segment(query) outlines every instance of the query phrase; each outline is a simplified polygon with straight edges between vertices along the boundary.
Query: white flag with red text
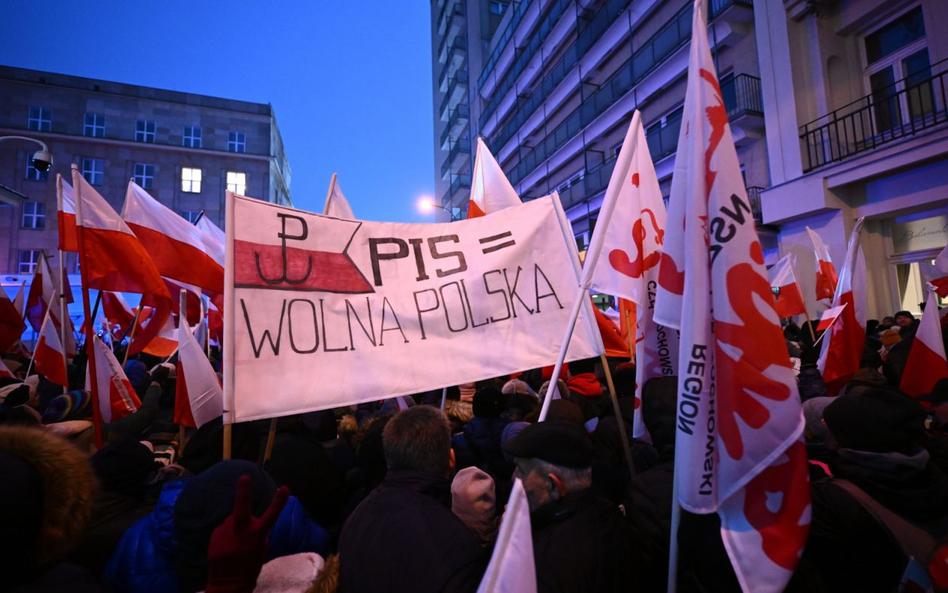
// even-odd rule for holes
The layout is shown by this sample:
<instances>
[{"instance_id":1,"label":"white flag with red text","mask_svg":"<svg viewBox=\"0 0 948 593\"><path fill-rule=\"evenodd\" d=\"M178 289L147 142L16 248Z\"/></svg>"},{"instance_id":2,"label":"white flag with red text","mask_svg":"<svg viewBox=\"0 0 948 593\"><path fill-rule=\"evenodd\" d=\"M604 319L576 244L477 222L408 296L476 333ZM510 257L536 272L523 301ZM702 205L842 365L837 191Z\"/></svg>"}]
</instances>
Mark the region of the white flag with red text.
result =
<instances>
[{"instance_id":1,"label":"white flag with red text","mask_svg":"<svg viewBox=\"0 0 948 593\"><path fill-rule=\"evenodd\" d=\"M645 385L650 379L677 375L678 349L678 331L656 324L652 318L667 216L657 177L647 145L640 112L635 110L606 191L597 226L585 259L584 273L585 287L629 300L636 304L637 328L635 340L636 382L633 422L633 437L640 438L647 434L641 411L641 396Z\"/></svg>"},{"instance_id":2,"label":"white flag with red text","mask_svg":"<svg viewBox=\"0 0 948 593\"><path fill-rule=\"evenodd\" d=\"M470 199L468 209L467 218L475 218L507 208L520 205L522 202L500 166L481 138L478 136L474 168L471 182Z\"/></svg>"},{"instance_id":3,"label":"white flag with red text","mask_svg":"<svg viewBox=\"0 0 948 593\"><path fill-rule=\"evenodd\" d=\"M707 1L695 1L686 96L672 185L668 228L655 319L660 324L681 328L675 472L679 502L689 512L720 514L722 539L744 592L765 593L783 591L798 562L810 525L810 497L802 409L764 264L764 259L727 119L727 112L707 41Z\"/></svg>"},{"instance_id":4,"label":"white flag with red text","mask_svg":"<svg viewBox=\"0 0 948 593\"><path fill-rule=\"evenodd\" d=\"M124 372L121 365L114 355L111 349L97 336L93 336L93 342L95 350L94 358L96 369L97 391L93 392L98 395L98 407L103 422L112 422L123 418L135 412L140 407L141 403ZM86 389L91 391L91 376L87 366L86 375Z\"/></svg>"},{"instance_id":5,"label":"white flag with red text","mask_svg":"<svg viewBox=\"0 0 948 593\"><path fill-rule=\"evenodd\" d=\"M903 392L913 397L918 397L930 393L937 381L948 378L948 362L941 330L937 299L934 291L930 291L922 317L910 350L902 376L900 388Z\"/></svg>"},{"instance_id":6,"label":"white flag with red text","mask_svg":"<svg viewBox=\"0 0 948 593\"><path fill-rule=\"evenodd\" d=\"M829 395L837 395L859 369L865 341L866 313L866 264L860 241L864 219L860 218L856 222L851 233L845 260L831 305L833 307L843 307L839 318L828 331L824 338L818 365Z\"/></svg>"}]
</instances>

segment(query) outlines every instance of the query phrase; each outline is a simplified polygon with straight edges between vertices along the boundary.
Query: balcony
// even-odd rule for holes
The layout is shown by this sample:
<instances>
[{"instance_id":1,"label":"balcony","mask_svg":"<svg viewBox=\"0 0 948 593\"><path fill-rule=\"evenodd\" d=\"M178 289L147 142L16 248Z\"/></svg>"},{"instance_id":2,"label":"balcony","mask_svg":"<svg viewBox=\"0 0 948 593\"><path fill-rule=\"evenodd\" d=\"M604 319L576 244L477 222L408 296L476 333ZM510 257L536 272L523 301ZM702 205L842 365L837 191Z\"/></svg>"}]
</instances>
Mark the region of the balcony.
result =
<instances>
[{"instance_id":1,"label":"balcony","mask_svg":"<svg viewBox=\"0 0 948 593\"><path fill-rule=\"evenodd\" d=\"M500 57L526 13L527 9L534 0L522 0L518 3L513 4L507 9L513 11L511 19L495 47L486 61L477 82L479 89L483 89L486 81L488 79Z\"/></svg>"},{"instance_id":2,"label":"balcony","mask_svg":"<svg viewBox=\"0 0 948 593\"><path fill-rule=\"evenodd\" d=\"M753 186L746 188L748 198L755 222L758 227L764 226L762 215L762 212L760 196L761 192L767 188Z\"/></svg>"},{"instance_id":3,"label":"balcony","mask_svg":"<svg viewBox=\"0 0 948 593\"><path fill-rule=\"evenodd\" d=\"M467 37L460 35L456 35L450 43L445 45L439 53L439 62L447 65L444 67L449 67L448 57L454 55L462 58L466 56L467 48Z\"/></svg>"},{"instance_id":4,"label":"balcony","mask_svg":"<svg viewBox=\"0 0 948 593\"><path fill-rule=\"evenodd\" d=\"M470 137L465 137L453 143L443 164L441 170L442 179L446 178L449 172L457 171L465 156L469 158L471 150Z\"/></svg>"},{"instance_id":5,"label":"balcony","mask_svg":"<svg viewBox=\"0 0 948 593\"><path fill-rule=\"evenodd\" d=\"M763 115L763 103L759 77L744 74L740 74L728 78L721 82L721 90L735 143L739 148L763 136L765 127Z\"/></svg>"},{"instance_id":6,"label":"balcony","mask_svg":"<svg viewBox=\"0 0 948 593\"><path fill-rule=\"evenodd\" d=\"M609 182L616 163L616 157L613 157L599 166L589 171L587 171L583 179L560 192L560 198L564 209L567 209L603 191L607 188Z\"/></svg>"},{"instance_id":7,"label":"balcony","mask_svg":"<svg viewBox=\"0 0 948 593\"><path fill-rule=\"evenodd\" d=\"M450 111L446 126L441 136L441 146L443 150L448 150L451 141L455 140L459 137L469 121L470 117L469 105L462 102Z\"/></svg>"},{"instance_id":8,"label":"balcony","mask_svg":"<svg viewBox=\"0 0 948 593\"><path fill-rule=\"evenodd\" d=\"M444 53L449 40L453 40L458 35L464 33L464 26L466 22L466 4L463 1L459 2L454 2L454 5L446 20L446 24L444 31L440 32L441 40L438 51L439 56Z\"/></svg>"},{"instance_id":9,"label":"balcony","mask_svg":"<svg viewBox=\"0 0 948 593\"><path fill-rule=\"evenodd\" d=\"M670 117L666 119L665 125L661 127L655 126L649 128L646 134L647 143L652 161L658 161L668 156L676 151L682 120L683 114L680 110L674 117Z\"/></svg>"},{"instance_id":10,"label":"balcony","mask_svg":"<svg viewBox=\"0 0 948 593\"><path fill-rule=\"evenodd\" d=\"M451 175L450 195L452 197L462 190L469 190L471 186L471 176L467 174L460 175Z\"/></svg>"},{"instance_id":11,"label":"balcony","mask_svg":"<svg viewBox=\"0 0 948 593\"><path fill-rule=\"evenodd\" d=\"M946 109L946 76L948 72L948 58L883 88L876 89L873 93L804 125L799 130L805 156L805 173L828 164L840 161L912 135L948 121Z\"/></svg>"},{"instance_id":12,"label":"balcony","mask_svg":"<svg viewBox=\"0 0 948 593\"><path fill-rule=\"evenodd\" d=\"M446 36L446 32L450 29L453 24L451 20L458 16L466 18L466 4L464 0L445 0L441 13L439 14L438 27L438 34L442 36Z\"/></svg>"},{"instance_id":13,"label":"balcony","mask_svg":"<svg viewBox=\"0 0 948 593\"><path fill-rule=\"evenodd\" d=\"M693 6L689 3L668 23L647 41L594 92L555 129L539 141L532 151L525 154L508 176L513 184L517 184L558 149L601 115L666 60L690 41ZM716 0L713 4L709 21L733 5L752 6L749 0ZM492 150L497 153L501 147L495 145ZM658 158L653 154L653 160Z\"/></svg>"},{"instance_id":14,"label":"balcony","mask_svg":"<svg viewBox=\"0 0 948 593\"><path fill-rule=\"evenodd\" d=\"M468 80L468 71L464 70L459 70L449 82L447 91L440 107L440 117L442 121L447 121L449 116L449 109L453 107L463 100L466 92Z\"/></svg>"}]
</instances>

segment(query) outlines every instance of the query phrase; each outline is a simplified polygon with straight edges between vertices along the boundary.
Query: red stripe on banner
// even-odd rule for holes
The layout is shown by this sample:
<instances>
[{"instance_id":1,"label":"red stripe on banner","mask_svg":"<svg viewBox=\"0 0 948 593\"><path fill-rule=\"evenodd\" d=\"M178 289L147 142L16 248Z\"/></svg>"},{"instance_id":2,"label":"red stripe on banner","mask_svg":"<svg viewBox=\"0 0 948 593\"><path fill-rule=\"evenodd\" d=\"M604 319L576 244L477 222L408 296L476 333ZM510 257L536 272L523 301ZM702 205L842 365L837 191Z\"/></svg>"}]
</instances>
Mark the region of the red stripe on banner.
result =
<instances>
[{"instance_id":1,"label":"red stripe on banner","mask_svg":"<svg viewBox=\"0 0 948 593\"><path fill-rule=\"evenodd\" d=\"M235 286L240 287L250 287L289 290L311 290L334 293L370 293L375 291L347 254L305 250L296 248L257 244L245 241L234 240Z\"/></svg>"},{"instance_id":2,"label":"red stripe on banner","mask_svg":"<svg viewBox=\"0 0 948 593\"><path fill-rule=\"evenodd\" d=\"M189 244L172 238L165 234L150 228L130 222L126 222L148 252L161 275L218 292L223 292L224 278L223 267L203 251Z\"/></svg>"},{"instance_id":3,"label":"red stripe on banner","mask_svg":"<svg viewBox=\"0 0 948 593\"><path fill-rule=\"evenodd\" d=\"M57 211L58 231L59 242L58 249L62 251L74 252L78 252L78 234L75 214Z\"/></svg>"}]
</instances>

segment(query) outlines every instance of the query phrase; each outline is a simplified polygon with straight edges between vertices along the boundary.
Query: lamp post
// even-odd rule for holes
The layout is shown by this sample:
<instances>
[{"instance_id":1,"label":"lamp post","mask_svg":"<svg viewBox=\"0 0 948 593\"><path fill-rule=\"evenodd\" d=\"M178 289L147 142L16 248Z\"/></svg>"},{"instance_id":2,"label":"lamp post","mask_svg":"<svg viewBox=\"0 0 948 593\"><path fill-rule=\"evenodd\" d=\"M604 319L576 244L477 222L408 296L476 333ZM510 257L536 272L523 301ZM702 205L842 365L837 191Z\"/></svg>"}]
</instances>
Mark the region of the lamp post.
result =
<instances>
[{"instance_id":1,"label":"lamp post","mask_svg":"<svg viewBox=\"0 0 948 593\"><path fill-rule=\"evenodd\" d=\"M452 210L447 208L442 205L437 203L429 197L424 196L419 199L418 205L419 210L425 213L433 211L435 209L439 209L447 213L450 218L450 222L454 222L460 220L460 216L455 214Z\"/></svg>"}]
</instances>

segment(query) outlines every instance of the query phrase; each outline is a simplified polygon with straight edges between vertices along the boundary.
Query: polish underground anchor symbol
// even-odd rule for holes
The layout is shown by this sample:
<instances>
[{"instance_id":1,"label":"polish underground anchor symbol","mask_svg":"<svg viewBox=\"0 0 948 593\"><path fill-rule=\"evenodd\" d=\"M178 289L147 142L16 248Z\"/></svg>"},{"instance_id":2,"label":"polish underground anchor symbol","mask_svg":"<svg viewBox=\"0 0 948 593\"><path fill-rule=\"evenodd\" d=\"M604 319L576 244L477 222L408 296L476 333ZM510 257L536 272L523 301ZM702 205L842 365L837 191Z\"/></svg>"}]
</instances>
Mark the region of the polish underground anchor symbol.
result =
<instances>
[{"instance_id":1,"label":"polish underground anchor symbol","mask_svg":"<svg viewBox=\"0 0 948 593\"><path fill-rule=\"evenodd\" d=\"M312 269L312 255L307 255L307 266L306 271L301 278L294 279L288 278L288 266L287 243L287 239L301 241L306 240L308 236L308 226L306 221L301 217L289 214L279 213L276 215L281 219L282 227L282 231L277 236L281 239L282 245L281 253L282 255L282 276L274 278L270 278L264 275L260 261L260 256L258 252L254 252L254 258L258 275L265 282L272 285L280 284L297 285L304 283L310 276ZM287 233L287 219L294 219L300 223L301 229L298 235L292 235Z\"/></svg>"}]
</instances>

